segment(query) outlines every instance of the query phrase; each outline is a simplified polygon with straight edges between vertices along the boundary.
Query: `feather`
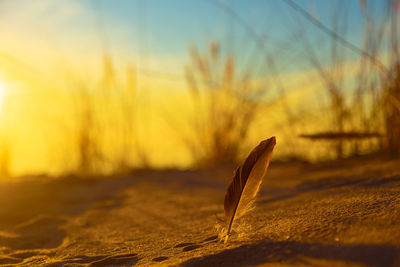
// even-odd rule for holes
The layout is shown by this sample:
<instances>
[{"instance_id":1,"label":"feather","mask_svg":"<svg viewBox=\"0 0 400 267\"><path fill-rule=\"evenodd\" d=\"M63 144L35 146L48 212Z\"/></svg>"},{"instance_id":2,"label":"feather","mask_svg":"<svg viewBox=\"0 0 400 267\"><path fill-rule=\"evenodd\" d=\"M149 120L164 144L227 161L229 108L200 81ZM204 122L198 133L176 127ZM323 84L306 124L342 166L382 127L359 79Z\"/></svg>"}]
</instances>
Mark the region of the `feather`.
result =
<instances>
[{"instance_id":1,"label":"feather","mask_svg":"<svg viewBox=\"0 0 400 267\"><path fill-rule=\"evenodd\" d=\"M226 241L231 231L234 221L244 215L252 206L259 190L264 176L265 176L270 160L272 156L272 152L276 143L276 137L271 137L270 139L264 140L257 146L253 149L246 159L241 167L238 167L230 184L225 195L224 206L228 226L227 235L225 241Z\"/></svg>"}]
</instances>

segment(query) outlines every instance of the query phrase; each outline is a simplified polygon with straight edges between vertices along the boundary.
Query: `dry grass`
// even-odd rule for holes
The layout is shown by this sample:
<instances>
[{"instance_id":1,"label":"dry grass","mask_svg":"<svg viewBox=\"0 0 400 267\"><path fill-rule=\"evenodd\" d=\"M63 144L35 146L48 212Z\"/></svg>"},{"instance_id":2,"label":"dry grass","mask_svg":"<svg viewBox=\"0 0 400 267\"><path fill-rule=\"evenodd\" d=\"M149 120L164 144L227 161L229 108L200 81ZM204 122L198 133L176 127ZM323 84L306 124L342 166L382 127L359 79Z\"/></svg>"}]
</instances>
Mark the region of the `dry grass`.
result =
<instances>
[{"instance_id":1,"label":"dry grass","mask_svg":"<svg viewBox=\"0 0 400 267\"><path fill-rule=\"evenodd\" d=\"M78 154L78 158L76 172L82 175L93 175L106 172L110 173L119 173L129 171L135 167L140 167L145 165L147 161L146 155L141 149L138 144L135 129L136 88L137 86L135 68L131 65L124 67L125 73L118 73L115 68L113 60L110 54L105 53L103 57L103 72L98 81L90 85L84 82L74 86L74 89L78 89L78 93L73 98L76 114L76 128L75 132L76 140L76 150ZM137 156L138 160L133 163L133 156ZM112 152L108 146L109 146L112 141ZM110 134L110 129L116 130Z\"/></svg>"},{"instance_id":2,"label":"dry grass","mask_svg":"<svg viewBox=\"0 0 400 267\"><path fill-rule=\"evenodd\" d=\"M185 138L185 144L188 146L197 166L209 166L237 162L242 148L248 136L248 132L254 121L254 117L258 110L258 102L260 97L265 94L265 88L255 87L251 82L251 76L247 75L239 75L235 61L234 55L221 56L220 45L216 42L211 42L209 46L209 51L202 56L194 45L189 50L191 58L190 64L186 67L185 72L187 83L192 97L195 114L192 123L195 135Z\"/></svg>"},{"instance_id":3,"label":"dry grass","mask_svg":"<svg viewBox=\"0 0 400 267\"><path fill-rule=\"evenodd\" d=\"M400 63L397 63L391 73L393 78L388 81L386 86L383 91L383 104L385 120L386 142L385 144L388 151L393 154L400 155Z\"/></svg>"},{"instance_id":4,"label":"dry grass","mask_svg":"<svg viewBox=\"0 0 400 267\"><path fill-rule=\"evenodd\" d=\"M399 137L400 133L399 70L399 59L397 35L397 26L398 17L392 1L386 1L383 14L375 14L376 10L369 10L367 4L360 4L365 16L364 41L359 51L359 57L355 60L350 57L342 43L336 37L347 39L347 9L344 1L332 11L332 24L328 27L335 35L329 37L330 47L329 62L327 63L318 56L314 45L306 36L299 20L299 28L296 34L308 53L308 59L319 75L323 83L330 101L330 106L326 108L331 112L331 128L326 132L334 132L339 135L346 133L358 133L362 135L369 133L382 133L385 138L378 138L379 142L367 140L359 141L351 141L355 144L349 152L344 152L345 143L349 143L350 139L341 138L336 141L336 154L338 158L358 154L361 142L369 143L369 151L386 150L399 155L400 147ZM358 69L351 83L347 82L349 75L345 68L350 61L358 62ZM384 54L388 55L388 60L384 59ZM389 62L386 66L382 62ZM390 44L386 47L386 43Z\"/></svg>"}]
</instances>

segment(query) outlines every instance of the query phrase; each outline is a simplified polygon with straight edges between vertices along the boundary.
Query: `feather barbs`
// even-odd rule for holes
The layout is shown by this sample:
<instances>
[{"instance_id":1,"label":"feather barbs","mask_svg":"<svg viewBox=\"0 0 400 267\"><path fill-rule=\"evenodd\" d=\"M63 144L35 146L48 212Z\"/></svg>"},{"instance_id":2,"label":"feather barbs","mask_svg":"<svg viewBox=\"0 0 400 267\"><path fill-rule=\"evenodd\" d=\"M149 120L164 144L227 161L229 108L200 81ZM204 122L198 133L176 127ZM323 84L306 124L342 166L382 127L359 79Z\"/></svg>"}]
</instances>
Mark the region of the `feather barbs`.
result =
<instances>
[{"instance_id":1,"label":"feather barbs","mask_svg":"<svg viewBox=\"0 0 400 267\"><path fill-rule=\"evenodd\" d=\"M227 220L227 239L231 231L234 221L244 215L252 206L259 190L264 176L265 176L270 161L272 156L272 152L276 143L276 137L271 137L271 138L264 140L250 152L249 156L247 157L242 166L237 169L225 195L224 205L225 213Z\"/></svg>"}]
</instances>

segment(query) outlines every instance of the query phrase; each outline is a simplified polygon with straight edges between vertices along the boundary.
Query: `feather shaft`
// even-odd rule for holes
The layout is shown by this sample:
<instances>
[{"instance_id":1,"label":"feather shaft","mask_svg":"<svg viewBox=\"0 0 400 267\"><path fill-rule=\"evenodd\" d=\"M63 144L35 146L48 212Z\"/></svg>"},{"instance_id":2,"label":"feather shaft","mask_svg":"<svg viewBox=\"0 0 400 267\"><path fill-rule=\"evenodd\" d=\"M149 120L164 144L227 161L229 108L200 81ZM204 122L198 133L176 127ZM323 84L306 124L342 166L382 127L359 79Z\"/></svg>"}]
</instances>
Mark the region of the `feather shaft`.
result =
<instances>
[{"instance_id":1,"label":"feather shaft","mask_svg":"<svg viewBox=\"0 0 400 267\"><path fill-rule=\"evenodd\" d=\"M228 225L227 236L228 237L232 229L235 219L236 219L244 215L252 206L259 190L264 176L265 176L272 154L276 141L275 136L263 141L251 151L249 155L244 162L242 166L237 169L233 178L227 190L224 203L225 214L227 218Z\"/></svg>"}]
</instances>

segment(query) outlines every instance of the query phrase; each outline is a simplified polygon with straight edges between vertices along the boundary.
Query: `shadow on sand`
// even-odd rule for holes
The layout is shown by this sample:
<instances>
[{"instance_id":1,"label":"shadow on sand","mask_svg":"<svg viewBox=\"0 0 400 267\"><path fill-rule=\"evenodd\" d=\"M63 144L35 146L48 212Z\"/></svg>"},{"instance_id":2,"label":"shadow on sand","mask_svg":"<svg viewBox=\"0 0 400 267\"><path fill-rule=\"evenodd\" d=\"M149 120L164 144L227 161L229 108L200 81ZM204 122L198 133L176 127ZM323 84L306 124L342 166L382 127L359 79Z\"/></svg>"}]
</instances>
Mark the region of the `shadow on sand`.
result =
<instances>
[{"instance_id":1,"label":"shadow on sand","mask_svg":"<svg viewBox=\"0 0 400 267\"><path fill-rule=\"evenodd\" d=\"M367 266L393 266L398 263L399 258L400 249L392 246L376 245L337 245L333 244L327 245L316 243L288 242L282 242L263 241L252 245L245 245L215 254L191 259L183 263L182 266L250 266L268 263L276 263L283 262L293 264L297 263L308 264L307 259L314 258L312 259L341 261L358 264L363 264Z\"/></svg>"},{"instance_id":2,"label":"shadow on sand","mask_svg":"<svg viewBox=\"0 0 400 267\"><path fill-rule=\"evenodd\" d=\"M313 181L307 181L299 185L296 188L288 189L275 195L265 196L269 194L261 191L262 195L258 201L258 203L264 204L282 200L291 198L303 193L327 190L334 188L351 187L366 188L373 187L378 188L383 187L400 187L400 175L395 176L380 178L355 178L351 177L341 178L329 178L321 179Z\"/></svg>"}]
</instances>

